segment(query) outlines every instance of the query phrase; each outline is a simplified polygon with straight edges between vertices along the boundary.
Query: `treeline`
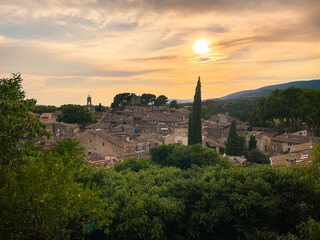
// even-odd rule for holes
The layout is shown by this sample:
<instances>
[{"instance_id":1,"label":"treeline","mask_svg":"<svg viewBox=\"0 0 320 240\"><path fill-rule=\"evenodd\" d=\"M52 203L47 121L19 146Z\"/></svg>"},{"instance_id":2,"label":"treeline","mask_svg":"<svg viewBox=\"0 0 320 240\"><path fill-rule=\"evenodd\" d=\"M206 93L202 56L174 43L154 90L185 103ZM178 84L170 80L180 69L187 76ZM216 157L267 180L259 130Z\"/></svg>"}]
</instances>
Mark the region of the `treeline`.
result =
<instances>
[{"instance_id":1,"label":"treeline","mask_svg":"<svg viewBox=\"0 0 320 240\"><path fill-rule=\"evenodd\" d=\"M168 100L168 99L165 95L161 95L157 97L155 96L157 95L145 93L138 97L133 93L120 93L115 96L112 105L111 103L111 108L113 109L117 109L122 108L122 109L130 103L131 99L135 97L140 99L139 103L136 105L145 105L145 106L149 105L162 106L166 104Z\"/></svg>"},{"instance_id":2,"label":"treeline","mask_svg":"<svg viewBox=\"0 0 320 240\"><path fill-rule=\"evenodd\" d=\"M293 132L301 129L302 123L307 123L309 127L313 128L316 136L319 136L320 118L320 90L307 89L303 89L291 87L284 90L275 90L267 97L262 98L258 100L257 112L257 116L261 122L272 122L275 127L279 131Z\"/></svg>"},{"instance_id":3,"label":"treeline","mask_svg":"<svg viewBox=\"0 0 320 240\"><path fill-rule=\"evenodd\" d=\"M14 75L9 79L0 79L0 175L0 239L213 239L260 239L305 240L318 239L320 228L320 144L314 150L312 166L306 167L273 168L269 166L254 166L250 168L231 166L229 162L213 149L205 148L200 145L184 146L179 144L161 145L151 149L151 160L132 158L116 165L112 169L86 167L84 150L76 140L68 139L59 142L49 150L34 146L31 141L21 141L22 137L29 140L45 135L49 136L43 124L37 119L27 113L34 110L35 101L26 99L21 87L21 75Z\"/></svg>"},{"instance_id":4,"label":"treeline","mask_svg":"<svg viewBox=\"0 0 320 240\"><path fill-rule=\"evenodd\" d=\"M65 104L67 105L63 105L59 107L58 107L51 105L36 105L34 110L32 111L35 113L41 114L44 113L54 113L56 111L61 111L63 107L64 106L69 105L71 104ZM101 105L101 103L99 103L99 104L95 106L95 111L98 112L109 112L110 110L110 108L106 106Z\"/></svg>"},{"instance_id":5,"label":"treeline","mask_svg":"<svg viewBox=\"0 0 320 240\"><path fill-rule=\"evenodd\" d=\"M210 117L219 113L229 113L233 117L237 118L244 122L248 122L251 125L256 126L260 126L264 124L260 122L256 115L257 103L258 98L252 98L248 99L225 100L218 99L208 100L202 101L202 112L201 114L203 119L209 119ZM187 106L191 106L191 104L181 104Z\"/></svg>"},{"instance_id":6,"label":"treeline","mask_svg":"<svg viewBox=\"0 0 320 240\"><path fill-rule=\"evenodd\" d=\"M219 100L221 99L207 100L202 102L202 118L207 119L216 114L221 113L228 113L233 117L237 118L244 122L246 122L253 126L274 127L277 132L292 132L300 130L303 123L307 123L309 127L314 129L315 135L319 136L320 118L320 90L294 88L294 86L283 90L274 90L268 97L264 97L259 99L255 98L250 98L231 100ZM185 106L190 106L190 104L185 104Z\"/></svg>"}]
</instances>

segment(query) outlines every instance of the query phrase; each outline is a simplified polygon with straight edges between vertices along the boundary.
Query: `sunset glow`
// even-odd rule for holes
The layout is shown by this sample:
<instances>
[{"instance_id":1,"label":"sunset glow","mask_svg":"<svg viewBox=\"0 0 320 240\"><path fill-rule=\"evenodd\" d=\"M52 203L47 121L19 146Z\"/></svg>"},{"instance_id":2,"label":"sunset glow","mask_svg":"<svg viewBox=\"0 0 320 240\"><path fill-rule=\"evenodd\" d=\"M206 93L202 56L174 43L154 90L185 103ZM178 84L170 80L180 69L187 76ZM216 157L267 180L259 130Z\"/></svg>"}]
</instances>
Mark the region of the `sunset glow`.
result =
<instances>
[{"instance_id":1,"label":"sunset glow","mask_svg":"<svg viewBox=\"0 0 320 240\"><path fill-rule=\"evenodd\" d=\"M247 0L231 1L191 1L179 0L175 1L123 0L101 0L65 1L49 0L37 1L5 0L0 2L0 77L7 77L12 73L20 72L24 80L23 85L28 97L37 99L39 104L50 104L59 105L67 103L85 104L87 94L90 93L94 104L110 105L117 93L126 92L164 94L170 99L192 99L196 78L201 75L203 88L202 95L203 99L220 97L237 91L253 89L269 85L301 80L320 79L320 25L319 20L320 7L319 0L291 1L280 0L276 1L254 0L247 4Z\"/></svg>"}]
</instances>

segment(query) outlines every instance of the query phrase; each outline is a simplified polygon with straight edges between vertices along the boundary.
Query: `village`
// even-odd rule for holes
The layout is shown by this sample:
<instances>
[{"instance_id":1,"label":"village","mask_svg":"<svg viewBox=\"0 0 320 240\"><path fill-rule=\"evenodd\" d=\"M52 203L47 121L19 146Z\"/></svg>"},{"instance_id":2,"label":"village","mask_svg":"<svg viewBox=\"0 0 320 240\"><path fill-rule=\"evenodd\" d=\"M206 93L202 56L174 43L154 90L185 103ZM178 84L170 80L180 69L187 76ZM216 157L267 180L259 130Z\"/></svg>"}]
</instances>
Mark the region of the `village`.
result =
<instances>
[{"instance_id":1,"label":"village","mask_svg":"<svg viewBox=\"0 0 320 240\"><path fill-rule=\"evenodd\" d=\"M96 112L90 96L88 96L86 107L99 122L87 126L83 130L78 124L70 124L62 122L58 122L57 118L61 111L57 111L53 113L31 114L45 124L47 129L51 134L50 138L43 137L36 143L48 148L52 146L56 141L68 138L76 138L85 149L87 156L88 165L109 167L130 157L149 158L149 152L152 147L163 144L180 143L178 144L188 145L188 123L190 112L189 108L170 108L166 106L141 106L139 96L130 99L130 103L122 109L114 113L104 112ZM247 147L251 136L255 136L257 148L267 156L270 157L270 162L272 166L285 166L310 163L312 158L310 153L314 148L316 144L320 142L319 138L313 136L313 131L310 131L307 126L303 130L292 133L284 133L280 134L275 132L273 128L253 127L246 125L238 119L231 117L228 113L224 114L220 113L210 117L207 121L202 119L202 145L214 148L235 164L251 165L244 156L226 156L225 152L226 144L232 121L236 122L237 133L245 137Z\"/></svg>"}]
</instances>

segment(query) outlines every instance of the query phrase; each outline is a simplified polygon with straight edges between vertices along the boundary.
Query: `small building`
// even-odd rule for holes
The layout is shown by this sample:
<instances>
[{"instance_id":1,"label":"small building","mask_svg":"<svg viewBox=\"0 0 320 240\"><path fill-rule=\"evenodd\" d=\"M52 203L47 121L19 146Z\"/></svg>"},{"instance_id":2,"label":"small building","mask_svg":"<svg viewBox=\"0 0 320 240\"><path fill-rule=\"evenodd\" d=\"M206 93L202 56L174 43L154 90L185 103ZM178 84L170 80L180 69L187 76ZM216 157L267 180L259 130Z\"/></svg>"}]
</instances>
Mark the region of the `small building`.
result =
<instances>
[{"instance_id":1,"label":"small building","mask_svg":"<svg viewBox=\"0 0 320 240\"><path fill-rule=\"evenodd\" d=\"M274 156L280 155L285 152L290 152L292 146L297 145L308 143L308 142L313 141L317 142L320 140L317 138L305 136L295 135L285 133L272 138L271 143L271 154Z\"/></svg>"},{"instance_id":2,"label":"small building","mask_svg":"<svg viewBox=\"0 0 320 240\"><path fill-rule=\"evenodd\" d=\"M278 156L274 156L270 157L271 166L278 167L286 167L292 165L306 164L310 164L312 162L312 158L310 154L309 153L307 154L303 153L299 152L301 153L291 153L283 155Z\"/></svg>"},{"instance_id":3,"label":"small building","mask_svg":"<svg viewBox=\"0 0 320 240\"><path fill-rule=\"evenodd\" d=\"M164 144L166 144L179 143L184 145L188 145L188 128L186 127L182 128L175 128L173 132L169 134L164 137Z\"/></svg>"},{"instance_id":4,"label":"small building","mask_svg":"<svg viewBox=\"0 0 320 240\"><path fill-rule=\"evenodd\" d=\"M76 124L70 124L62 122L47 122L46 125L46 129L51 132L51 137L55 140L68 138L72 138L76 136L80 131L80 125Z\"/></svg>"}]
</instances>

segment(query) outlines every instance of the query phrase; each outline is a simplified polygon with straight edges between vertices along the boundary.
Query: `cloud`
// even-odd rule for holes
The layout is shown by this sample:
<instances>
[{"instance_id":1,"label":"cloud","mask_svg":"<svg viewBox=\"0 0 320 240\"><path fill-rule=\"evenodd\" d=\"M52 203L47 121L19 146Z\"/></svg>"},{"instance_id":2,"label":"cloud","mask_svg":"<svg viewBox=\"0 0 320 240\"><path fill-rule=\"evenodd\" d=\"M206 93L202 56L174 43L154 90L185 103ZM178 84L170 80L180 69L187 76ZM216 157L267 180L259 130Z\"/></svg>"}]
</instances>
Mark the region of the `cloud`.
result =
<instances>
[{"instance_id":1,"label":"cloud","mask_svg":"<svg viewBox=\"0 0 320 240\"><path fill-rule=\"evenodd\" d=\"M203 76L203 98L210 98L245 89L266 85L270 82L308 78L319 75L320 8L319 0L198 0L85 0L79 1L59 0L2 0L0 4L0 74L5 77L12 72L21 72L26 78L26 91L43 103L53 103L58 97L50 97L59 91L59 101L82 101L89 90L101 101L112 101L113 96L121 91L154 92L167 94L171 98L192 98L194 91L194 84L198 75ZM204 37L212 42L210 55L203 57L195 54L192 48L195 41Z\"/></svg>"}]
</instances>

